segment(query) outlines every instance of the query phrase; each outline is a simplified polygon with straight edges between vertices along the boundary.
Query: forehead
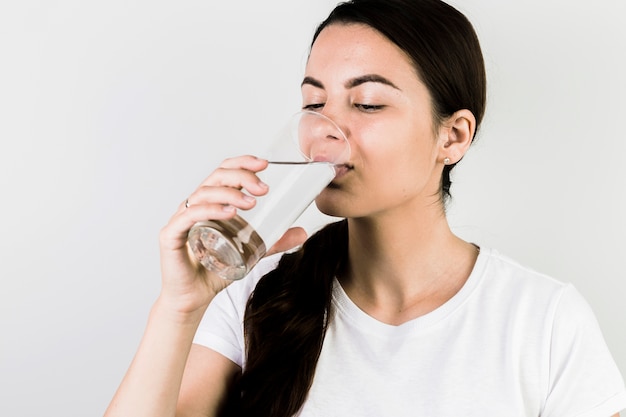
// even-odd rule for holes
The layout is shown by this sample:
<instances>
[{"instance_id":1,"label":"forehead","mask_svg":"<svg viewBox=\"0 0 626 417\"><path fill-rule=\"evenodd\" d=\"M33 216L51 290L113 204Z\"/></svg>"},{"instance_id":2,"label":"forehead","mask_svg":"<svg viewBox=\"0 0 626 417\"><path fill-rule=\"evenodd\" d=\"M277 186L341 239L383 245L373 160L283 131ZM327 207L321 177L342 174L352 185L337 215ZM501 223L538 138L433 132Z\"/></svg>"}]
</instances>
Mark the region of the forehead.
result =
<instances>
[{"instance_id":1,"label":"forehead","mask_svg":"<svg viewBox=\"0 0 626 417\"><path fill-rule=\"evenodd\" d=\"M382 34L371 27L363 24L344 24L334 23L323 29L313 44L306 68L306 75L315 76L343 77L344 79L365 74L373 73L393 78L397 81L414 82L419 79L412 61L406 53Z\"/></svg>"}]
</instances>

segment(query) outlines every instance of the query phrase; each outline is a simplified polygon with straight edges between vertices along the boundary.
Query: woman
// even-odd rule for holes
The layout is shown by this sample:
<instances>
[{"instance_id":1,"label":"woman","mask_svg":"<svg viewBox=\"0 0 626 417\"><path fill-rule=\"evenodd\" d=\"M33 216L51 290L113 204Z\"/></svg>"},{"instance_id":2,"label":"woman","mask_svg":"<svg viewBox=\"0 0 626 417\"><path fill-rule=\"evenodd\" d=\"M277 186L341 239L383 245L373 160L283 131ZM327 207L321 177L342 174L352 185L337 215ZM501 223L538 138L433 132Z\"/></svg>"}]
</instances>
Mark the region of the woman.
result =
<instances>
[{"instance_id":1,"label":"woman","mask_svg":"<svg viewBox=\"0 0 626 417\"><path fill-rule=\"evenodd\" d=\"M267 162L248 155L227 160L183 203L161 234L162 292L154 306L139 350L106 416L209 416L222 414L260 416L489 416L494 415L610 417L626 406L625 387L588 306L573 288L519 266L495 251L463 241L450 231L443 207L450 188L450 172L471 145L485 110L485 73L479 44L471 24L457 11L439 0L355 0L337 7L315 34L302 86L303 108L325 113L344 129L352 148L351 167L316 199L320 211L346 219L325 227L294 253L268 256L248 277L231 285L207 272L190 256L186 246L186 233L197 220L229 218L256 203L241 190L258 197L269 191L254 174L266 168ZM303 241L302 231L292 229L273 249L278 252L295 246Z\"/></svg>"}]
</instances>

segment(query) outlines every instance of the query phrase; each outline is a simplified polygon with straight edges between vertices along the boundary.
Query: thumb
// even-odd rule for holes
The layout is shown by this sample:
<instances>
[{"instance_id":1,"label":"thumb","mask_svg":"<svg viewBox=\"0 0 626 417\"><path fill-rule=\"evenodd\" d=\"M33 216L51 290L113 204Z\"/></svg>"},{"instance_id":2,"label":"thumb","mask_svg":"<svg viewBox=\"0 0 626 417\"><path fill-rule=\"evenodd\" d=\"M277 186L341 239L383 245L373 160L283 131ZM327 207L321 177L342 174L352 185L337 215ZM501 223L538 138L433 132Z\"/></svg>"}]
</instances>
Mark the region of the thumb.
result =
<instances>
[{"instance_id":1,"label":"thumb","mask_svg":"<svg viewBox=\"0 0 626 417\"><path fill-rule=\"evenodd\" d=\"M296 247L304 243L308 236L305 230L301 227L294 227L287 230L283 235L267 252L266 256L277 253L286 251Z\"/></svg>"}]
</instances>

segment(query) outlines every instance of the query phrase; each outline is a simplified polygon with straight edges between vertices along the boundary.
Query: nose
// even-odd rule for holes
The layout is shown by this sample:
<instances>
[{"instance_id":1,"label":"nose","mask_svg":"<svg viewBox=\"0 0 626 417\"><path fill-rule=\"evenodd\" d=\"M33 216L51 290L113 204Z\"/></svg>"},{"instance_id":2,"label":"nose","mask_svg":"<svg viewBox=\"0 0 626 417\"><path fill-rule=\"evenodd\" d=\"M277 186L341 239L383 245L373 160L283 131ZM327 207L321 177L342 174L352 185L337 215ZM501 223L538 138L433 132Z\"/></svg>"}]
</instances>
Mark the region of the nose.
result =
<instances>
[{"instance_id":1,"label":"nose","mask_svg":"<svg viewBox=\"0 0 626 417\"><path fill-rule=\"evenodd\" d=\"M331 107L331 106L328 102L324 107L320 113L328 119L329 119L330 123L335 126L338 131L341 132L341 137L347 138L348 134L347 124L345 122L346 116L345 111L342 111L341 107L335 103L335 105Z\"/></svg>"},{"instance_id":2,"label":"nose","mask_svg":"<svg viewBox=\"0 0 626 417\"><path fill-rule=\"evenodd\" d=\"M343 131L336 123L323 113L317 112L303 112L300 122L299 129L299 141L300 147L304 155L311 161L322 161L337 164L348 162L350 154L350 149L348 141Z\"/></svg>"}]
</instances>

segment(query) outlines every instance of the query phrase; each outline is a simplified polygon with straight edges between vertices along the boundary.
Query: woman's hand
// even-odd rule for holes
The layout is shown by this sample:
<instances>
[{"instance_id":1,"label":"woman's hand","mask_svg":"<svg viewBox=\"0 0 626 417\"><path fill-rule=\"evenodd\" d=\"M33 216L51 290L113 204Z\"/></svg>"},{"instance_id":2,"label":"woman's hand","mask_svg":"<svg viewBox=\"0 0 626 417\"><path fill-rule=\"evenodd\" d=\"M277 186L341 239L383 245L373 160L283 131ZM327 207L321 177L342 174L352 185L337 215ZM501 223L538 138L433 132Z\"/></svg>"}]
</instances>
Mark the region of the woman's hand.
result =
<instances>
[{"instance_id":1,"label":"woman's hand","mask_svg":"<svg viewBox=\"0 0 626 417\"><path fill-rule=\"evenodd\" d=\"M210 220L225 220L233 218L239 210L251 209L256 203L256 197L265 195L268 191L268 186L260 181L256 174L267 167L268 161L251 156L242 156L225 160L179 207L177 211L160 233L160 242L162 281L161 299L180 313L190 313L200 310L204 310L214 296L232 282L221 278L201 265L187 247L187 236L190 229L196 222ZM280 241L269 250L268 254L290 249L306 240L306 233L300 228L295 228L286 233Z\"/></svg>"},{"instance_id":2,"label":"woman's hand","mask_svg":"<svg viewBox=\"0 0 626 417\"><path fill-rule=\"evenodd\" d=\"M255 196L262 196L268 192L268 188L255 174L267 167L267 161L251 156L241 156L223 161L217 169L209 175L178 209L160 233L160 249L162 280L161 299L182 313L190 313L206 307L213 297L230 283L203 267L192 254L187 245L187 236L190 229L196 222L210 220L225 220L233 218L239 209L251 209L255 204ZM244 188L249 194L243 193Z\"/></svg>"},{"instance_id":3,"label":"woman's hand","mask_svg":"<svg viewBox=\"0 0 626 417\"><path fill-rule=\"evenodd\" d=\"M188 198L189 206L183 202L160 234L161 267L162 271L162 291L151 312L142 341L128 371L105 414L106 417L131 416L138 417L175 416L185 367L197 327L207 306L216 294L230 283L204 268L187 247L188 230L198 221L230 219L236 215L237 210L251 209L255 204L255 199L246 194L242 190L253 196L262 196L268 192L268 187L259 181L256 173L266 168L269 162L250 156L243 156L224 161ZM195 398L195 404L200 402L206 410L217 410L226 394L227 384L237 372L237 365L215 352L208 362L202 363L211 373L202 375L211 381L211 391ZM307 237L302 229L292 229L270 251L282 251L301 243Z\"/></svg>"}]
</instances>

